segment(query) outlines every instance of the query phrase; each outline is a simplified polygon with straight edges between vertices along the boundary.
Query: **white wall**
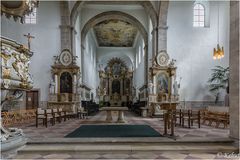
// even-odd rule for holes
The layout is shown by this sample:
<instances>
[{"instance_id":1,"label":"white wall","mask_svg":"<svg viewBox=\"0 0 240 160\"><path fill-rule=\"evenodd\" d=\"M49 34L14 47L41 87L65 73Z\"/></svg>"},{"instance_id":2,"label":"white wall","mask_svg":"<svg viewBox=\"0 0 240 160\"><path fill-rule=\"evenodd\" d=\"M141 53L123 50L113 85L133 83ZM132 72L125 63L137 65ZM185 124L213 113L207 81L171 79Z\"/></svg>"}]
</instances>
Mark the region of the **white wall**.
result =
<instances>
[{"instance_id":1,"label":"white wall","mask_svg":"<svg viewBox=\"0 0 240 160\"><path fill-rule=\"evenodd\" d=\"M76 61L77 65L80 66L82 65L81 58L82 58L81 55L81 46L82 48L81 43L81 37L80 24L81 26L80 21L80 14L77 18L75 25L75 27L74 27L76 32L74 33L76 33L74 37L75 48L73 48L73 54L77 56L78 57ZM80 67L81 72L82 74L82 67Z\"/></svg>"},{"instance_id":2,"label":"white wall","mask_svg":"<svg viewBox=\"0 0 240 160\"><path fill-rule=\"evenodd\" d=\"M194 2L182 2L170 1L169 5L168 18L168 36L167 40L168 46L168 54L171 56L169 57L177 60L177 76L182 78L180 92L180 96L181 100L192 101L214 101L214 98L210 92L208 91L207 82L211 74L211 69L215 67L213 66L220 65L225 67L229 65L229 2L220 2L220 45L224 47L225 53L225 57L220 60L213 60L213 48L217 46L217 22L218 12L217 2L210 2L209 11L210 9L210 26L205 28L194 28L192 23L193 17L193 6Z\"/></svg>"},{"instance_id":3,"label":"white wall","mask_svg":"<svg viewBox=\"0 0 240 160\"><path fill-rule=\"evenodd\" d=\"M60 23L60 9L59 2L54 1L54 2L41 1L37 10L37 25L31 24L21 24L18 22L16 22L12 19L6 19L4 15L1 18L1 35L27 45L27 39L22 35L29 33L36 37L31 41L31 50L35 53L31 59L30 72L33 76L34 84L34 88L40 88L41 95L40 100L43 101L48 101L48 87L50 82L51 76L51 71L50 73L51 65L54 63L53 56L60 54L60 44L61 46L60 37L60 31L59 27Z\"/></svg>"},{"instance_id":4,"label":"white wall","mask_svg":"<svg viewBox=\"0 0 240 160\"><path fill-rule=\"evenodd\" d=\"M139 36L136 43L135 52L135 71L133 77L134 75L134 81L133 79L134 85L138 89L144 85L145 74L144 72L145 62L144 58L145 60L144 49L144 43L143 39L141 35L139 35Z\"/></svg>"},{"instance_id":5,"label":"white wall","mask_svg":"<svg viewBox=\"0 0 240 160\"><path fill-rule=\"evenodd\" d=\"M84 48L83 53L84 54L82 58L83 58L83 72L82 70L83 83L92 88L92 90L91 90L94 94L95 97L96 95L96 89L98 84L97 83L97 75L98 77L96 62L96 45L91 33L92 32L88 32L86 36Z\"/></svg>"}]
</instances>

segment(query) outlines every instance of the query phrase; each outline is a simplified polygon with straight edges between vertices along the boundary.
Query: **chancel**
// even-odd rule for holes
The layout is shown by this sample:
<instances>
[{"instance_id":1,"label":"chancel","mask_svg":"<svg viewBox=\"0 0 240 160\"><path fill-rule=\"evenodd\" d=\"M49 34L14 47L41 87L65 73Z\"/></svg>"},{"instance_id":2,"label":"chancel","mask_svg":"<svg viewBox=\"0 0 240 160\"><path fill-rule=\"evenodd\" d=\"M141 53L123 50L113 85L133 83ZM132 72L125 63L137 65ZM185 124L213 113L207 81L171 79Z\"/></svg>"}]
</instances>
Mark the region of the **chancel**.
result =
<instances>
[{"instance_id":1,"label":"chancel","mask_svg":"<svg viewBox=\"0 0 240 160\"><path fill-rule=\"evenodd\" d=\"M169 0L157 1L148 0L142 1L106 1L90 0L53 1L22 0L18 1L1 1L1 126L1 158L6 159L203 159L220 159L239 158L239 53L239 1L211 1L205 0L173 1Z\"/></svg>"}]
</instances>

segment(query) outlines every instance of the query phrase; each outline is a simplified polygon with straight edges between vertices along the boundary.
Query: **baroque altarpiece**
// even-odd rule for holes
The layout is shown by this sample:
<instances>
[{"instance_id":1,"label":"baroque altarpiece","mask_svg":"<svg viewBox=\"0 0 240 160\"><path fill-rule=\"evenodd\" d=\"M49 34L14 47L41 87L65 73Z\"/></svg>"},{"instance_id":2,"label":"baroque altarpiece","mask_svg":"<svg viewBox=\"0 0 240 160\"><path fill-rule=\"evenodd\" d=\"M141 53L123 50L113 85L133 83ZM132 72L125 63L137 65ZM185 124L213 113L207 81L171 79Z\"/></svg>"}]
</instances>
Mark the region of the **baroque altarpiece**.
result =
<instances>
[{"instance_id":1,"label":"baroque altarpiece","mask_svg":"<svg viewBox=\"0 0 240 160\"><path fill-rule=\"evenodd\" d=\"M112 106L118 106L127 105L125 104L132 101L132 83L133 73L124 62L119 58L113 58L108 61L106 68L104 68L100 64L99 76L100 82L99 86L97 90L99 98L100 101L104 102L108 102Z\"/></svg>"},{"instance_id":2,"label":"baroque altarpiece","mask_svg":"<svg viewBox=\"0 0 240 160\"><path fill-rule=\"evenodd\" d=\"M76 64L75 59L76 61L76 57L73 57L69 50L65 49L66 50L63 50L59 56L55 56L55 61L51 68L52 78L51 82L49 86L49 95L48 108L63 108L63 110L76 112L77 106L80 106L80 95L77 90L78 82L79 77L80 79L80 69Z\"/></svg>"},{"instance_id":3,"label":"baroque altarpiece","mask_svg":"<svg viewBox=\"0 0 240 160\"><path fill-rule=\"evenodd\" d=\"M166 51L160 51L156 56L153 62L153 66L150 69L150 75L151 81L148 85L149 91L149 101L148 105L149 113L150 115L154 115L157 111L157 107L162 110L176 109L176 107L179 102L179 95L178 93L179 85L176 79L176 71L177 67L175 65L175 61L177 60L172 59L170 62L169 57L169 56Z\"/></svg>"}]
</instances>

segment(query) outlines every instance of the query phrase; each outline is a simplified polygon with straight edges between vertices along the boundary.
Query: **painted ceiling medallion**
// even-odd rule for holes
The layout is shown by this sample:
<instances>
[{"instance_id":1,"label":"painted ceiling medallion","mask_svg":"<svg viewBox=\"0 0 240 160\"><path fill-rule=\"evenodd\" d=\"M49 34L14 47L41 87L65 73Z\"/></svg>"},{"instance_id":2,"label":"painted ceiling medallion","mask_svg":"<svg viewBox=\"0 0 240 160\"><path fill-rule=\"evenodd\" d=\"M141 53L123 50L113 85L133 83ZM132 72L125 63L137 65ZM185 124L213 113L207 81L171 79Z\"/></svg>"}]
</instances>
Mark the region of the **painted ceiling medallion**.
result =
<instances>
[{"instance_id":1,"label":"painted ceiling medallion","mask_svg":"<svg viewBox=\"0 0 240 160\"><path fill-rule=\"evenodd\" d=\"M169 61L169 56L166 51L160 51L157 56L156 59L158 65L163 66L167 66Z\"/></svg>"},{"instance_id":2,"label":"painted ceiling medallion","mask_svg":"<svg viewBox=\"0 0 240 160\"><path fill-rule=\"evenodd\" d=\"M60 56L60 61L62 65L67 66L71 64L72 62L72 57L71 53L67 50L66 50L62 51L62 52Z\"/></svg>"},{"instance_id":3,"label":"painted ceiling medallion","mask_svg":"<svg viewBox=\"0 0 240 160\"><path fill-rule=\"evenodd\" d=\"M94 26L93 29L95 33L98 43L100 47L132 47L134 42L134 40L137 34L137 28L135 27L131 24L127 22L120 20L114 19L110 19L112 20L106 20L99 23Z\"/></svg>"}]
</instances>

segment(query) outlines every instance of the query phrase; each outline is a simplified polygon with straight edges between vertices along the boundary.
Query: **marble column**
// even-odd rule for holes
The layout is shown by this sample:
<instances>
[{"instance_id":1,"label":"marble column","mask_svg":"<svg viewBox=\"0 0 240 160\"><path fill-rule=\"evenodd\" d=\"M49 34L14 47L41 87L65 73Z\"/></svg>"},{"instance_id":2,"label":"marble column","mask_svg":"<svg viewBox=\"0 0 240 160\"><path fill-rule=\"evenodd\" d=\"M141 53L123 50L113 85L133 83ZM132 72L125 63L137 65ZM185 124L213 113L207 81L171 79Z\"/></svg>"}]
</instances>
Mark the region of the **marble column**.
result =
<instances>
[{"instance_id":1,"label":"marble column","mask_svg":"<svg viewBox=\"0 0 240 160\"><path fill-rule=\"evenodd\" d=\"M158 37L157 42L158 46L157 47L159 53L162 50L166 50L167 52L167 28L168 30L167 24L167 20L168 8L169 2L167 1L161 1L159 4L160 6L158 18L158 29L157 27L158 33Z\"/></svg>"},{"instance_id":2,"label":"marble column","mask_svg":"<svg viewBox=\"0 0 240 160\"><path fill-rule=\"evenodd\" d=\"M148 60L148 45L145 44L148 42L145 42L144 51L144 56L145 54L144 58L145 62L144 68L145 66L144 70L145 69L144 71L145 75L144 73L145 79L145 83L144 83L147 87L149 79L150 78L148 72L149 74L148 70L149 72L149 68L147 67L149 67Z\"/></svg>"},{"instance_id":3,"label":"marble column","mask_svg":"<svg viewBox=\"0 0 240 160\"><path fill-rule=\"evenodd\" d=\"M73 77L73 92L75 95L76 91L77 85L76 87L77 81L76 74L74 74Z\"/></svg>"},{"instance_id":4,"label":"marble column","mask_svg":"<svg viewBox=\"0 0 240 160\"><path fill-rule=\"evenodd\" d=\"M158 52L163 51L161 50L166 50L167 52L167 31L168 27L166 26L159 26L158 29Z\"/></svg>"},{"instance_id":5,"label":"marble column","mask_svg":"<svg viewBox=\"0 0 240 160\"><path fill-rule=\"evenodd\" d=\"M81 83L84 84L84 80L85 74L84 69L85 71L85 67L84 64L85 66L84 60L85 54L84 56L85 47L82 43L81 46L81 70L82 76Z\"/></svg>"},{"instance_id":6,"label":"marble column","mask_svg":"<svg viewBox=\"0 0 240 160\"><path fill-rule=\"evenodd\" d=\"M73 27L70 24L70 14L68 6L68 2L66 2L63 1L61 2L60 3L61 22L60 28L61 38L61 50L65 49L69 49L71 51L72 38L70 37L72 37L71 33L72 35L72 31Z\"/></svg>"},{"instance_id":7,"label":"marble column","mask_svg":"<svg viewBox=\"0 0 240 160\"><path fill-rule=\"evenodd\" d=\"M239 97L240 92L239 87L239 75L240 69L239 60L240 56L239 53L240 49L239 47L240 43L239 38L240 37L239 30L239 11L240 7L239 5L240 3L237 1L231 1L230 4L230 54L229 58L230 70L230 89L229 87L230 95L230 106L229 110L230 114L230 137L239 140L239 116L240 118L239 111L239 102L240 104Z\"/></svg>"},{"instance_id":8,"label":"marble column","mask_svg":"<svg viewBox=\"0 0 240 160\"><path fill-rule=\"evenodd\" d=\"M54 75L55 81L55 92L53 93L57 94L58 92L58 75L56 74Z\"/></svg>"},{"instance_id":9,"label":"marble column","mask_svg":"<svg viewBox=\"0 0 240 160\"><path fill-rule=\"evenodd\" d=\"M157 53L157 31L158 29L157 28L153 28L151 35L152 34L152 64L153 62ZM150 65L152 66L153 64Z\"/></svg>"}]
</instances>

